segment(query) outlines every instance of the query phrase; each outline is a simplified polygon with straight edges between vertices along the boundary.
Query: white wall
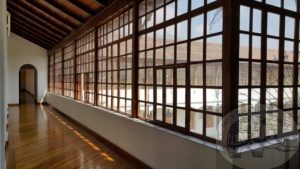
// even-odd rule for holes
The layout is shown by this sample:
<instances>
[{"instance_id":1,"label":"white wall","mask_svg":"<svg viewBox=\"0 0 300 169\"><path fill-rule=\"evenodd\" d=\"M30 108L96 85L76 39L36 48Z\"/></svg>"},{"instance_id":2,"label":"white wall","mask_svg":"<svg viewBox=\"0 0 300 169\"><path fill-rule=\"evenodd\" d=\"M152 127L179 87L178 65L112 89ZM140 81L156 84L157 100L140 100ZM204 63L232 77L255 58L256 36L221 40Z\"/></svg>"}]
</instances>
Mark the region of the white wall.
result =
<instances>
[{"instance_id":1,"label":"white wall","mask_svg":"<svg viewBox=\"0 0 300 169\"><path fill-rule=\"evenodd\" d=\"M12 33L8 40L8 77L7 83L8 89L7 89L10 94L8 96L8 104L19 104L19 70L22 66L26 64L30 64L34 66L37 70L37 100L39 103L42 99L47 89L47 50L40 47L24 39L17 35Z\"/></svg>"},{"instance_id":2,"label":"white wall","mask_svg":"<svg viewBox=\"0 0 300 169\"><path fill-rule=\"evenodd\" d=\"M7 40L6 19L6 0L0 0L0 169L2 169L6 168L5 156L4 151L5 147L5 142L7 139L7 133L6 129L7 119L7 110L6 93L7 95L5 81L6 77L7 59Z\"/></svg>"}]
</instances>

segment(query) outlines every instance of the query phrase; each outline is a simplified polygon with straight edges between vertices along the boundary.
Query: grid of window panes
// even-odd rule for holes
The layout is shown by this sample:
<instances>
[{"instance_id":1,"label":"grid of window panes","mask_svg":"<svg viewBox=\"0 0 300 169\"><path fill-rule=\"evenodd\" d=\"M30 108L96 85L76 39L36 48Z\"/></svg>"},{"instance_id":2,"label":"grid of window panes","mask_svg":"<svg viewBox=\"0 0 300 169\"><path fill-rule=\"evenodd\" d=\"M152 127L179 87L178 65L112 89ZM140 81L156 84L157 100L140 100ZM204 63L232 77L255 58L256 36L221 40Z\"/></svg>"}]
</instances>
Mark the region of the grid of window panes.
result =
<instances>
[{"instance_id":1,"label":"grid of window panes","mask_svg":"<svg viewBox=\"0 0 300 169\"><path fill-rule=\"evenodd\" d=\"M48 82L49 92L54 92L54 55L50 55L52 56L49 56L48 71L48 76L49 74L48 79L49 77Z\"/></svg>"},{"instance_id":2,"label":"grid of window panes","mask_svg":"<svg viewBox=\"0 0 300 169\"><path fill-rule=\"evenodd\" d=\"M94 30L90 30L83 36L76 41L76 89L77 99L83 101L87 103L93 104L94 102L94 85L95 59L95 32Z\"/></svg>"},{"instance_id":3,"label":"grid of window panes","mask_svg":"<svg viewBox=\"0 0 300 169\"><path fill-rule=\"evenodd\" d=\"M200 13L200 8L205 8L207 4L214 1L206 1L173 0L161 1L148 0L139 3L139 20L138 24L140 32L139 38L138 91L139 95L138 100L138 117L142 119L151 120L169 126L186 129L190 128L190 132L196 135L208 137L215 139L221 139L222 135L222 129L220 124L222 119L222 50L223 11L222 8L213 9ZM194 11L191 17L190 11ZM151 29L154 25L156 29ZM166 25L165 21L169 21Z\"/></svg>"},{"instance_id":4,"label":"grid of window panes","mask_svg":"<svg viewBox=\"0 0 300 169\"><path fill-rule=\"evenodd\" d=\"M131 116L132 110L132 49L133 11L131 8L122 14L110 20L105 24L100 26L98 30L98 43L99 41L98 60L98 106L110 109L121 113L125 113Z\"/></svg>"},{"instance_id":5,"label":"grid of window panes","mask_svg":"<svg viewBox=\"0 0 300 169\"><path fill-rule=\"evenodd\" d=\"M64 48L64 84L64 96L71 97L69 98L74 98L74 86L75 88L74 81L74 47L74 43L72 43L68 45Z\"/></svg>"},{"instance_id":6,"label":"grid of window panes","mask_svg":"<svg viewBox=\"0 0 300 169\"><path fill-rule=\"evenodd\" d=\"M54 55L54 62L55 84L55 93L59 95L62 95L62 77L63 79L62 74L62 58L63 58L62 54L62 50L60 49L56 51Z\"/></svg>"},{"instance_id":7,"label":"grid of window panes","mask_svg":"<svg viewBox=\"0 0 300 169\"><path fill-rule=\"evenodd\" d=\"M295 44L300 41L295 39L295 31L296 19L285 14L275 13L257 8L240 5L240 30L239 65L239 83L238 100L239 122L239 140L241 141L263 137L260 132L261 127L265 128L265 136L271 136L283 133L287 133L293 131L293 107L293 99L295 87L294 82L294 74L295 56L294 52ZM284 8L290 10L294 11L291 5L297 1L289 2L284 0ZM282 7L274 1L270 1L266 0L266 3L273 6ZM262 81L263 74L266 76L264 85ZM263 127L261 122L263 119L267 123ZM266 51L261 50L265 44ZM266 23L264 27L262 23ZM262 103L266 106L261 106ZM264 13L266 17L264 18Z\"/></svg>"}]
</instances>

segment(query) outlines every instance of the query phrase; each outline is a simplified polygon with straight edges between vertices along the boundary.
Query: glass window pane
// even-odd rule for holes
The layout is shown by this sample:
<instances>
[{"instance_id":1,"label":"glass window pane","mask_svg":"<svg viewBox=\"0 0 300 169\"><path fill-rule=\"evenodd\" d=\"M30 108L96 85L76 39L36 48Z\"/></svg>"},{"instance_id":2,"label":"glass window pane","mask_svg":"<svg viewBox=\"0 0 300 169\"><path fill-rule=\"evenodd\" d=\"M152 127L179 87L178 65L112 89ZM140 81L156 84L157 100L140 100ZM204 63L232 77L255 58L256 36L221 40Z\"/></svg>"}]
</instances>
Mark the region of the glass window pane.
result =
<instances>
[{"instance_id":1,"label":"glass window pane","mask_svg":"<svg viewBox=\"0 0 300 169\"><path fill-rule=\"evenodd\" d=\"M161 87L157 87L156 90L157 94L156 92L157 98L156 99L157 103L162 104L163 104L163 88Z\"/></svg>"},{"instance_id":2,"label":"glass window pane","mask_svg":"<svg viewBox=\"0 0 300 169\"><path fill-rule=\"evenodd\" d=\"M183 109L177 109L176 116L177 114L176 121L176 125L181 127L185 127L185 122L186 116L185 111L187 110Z\"/></svg>"},{"instance_id":3,"label":"glass window pane","mask_svg":"<svg viewBox=\"0 0 300 169\"><path fill-rule=\"evenodd\" d=\"M166 69L166 77L165 75L166 81L166 85L173 85L173 69Z\"/></svg>"},{"instance_id":4,"label":"glass window pane","mask_svg":"<svg viewBox=\"0 0 300 169\"><path fill-rule=\"evenodd\" d=\"M246 86L250 84L248 84L249 82L249 63L247 62L241 62L240 60L239 65L239 85L242 86Z\"/></svg>"},{"instance_id":5,"label":"glass window pane","mask_svg":"<svg viewBox=\"0 0 300 169\"><path fill-rule=\"evenodd\" d=\"M153 104L151 104L147 103L146 106L146 119L149 120L153 120Z\"/></svg>"},{"instance_id":6,"label":"glass window pane","mask_svg":"<svg viewBox=\"0 0 300 169\"><path fill-rule=\"evenodd\" d=\"M203 59L203 40L194 40L196 41L192 41L190 47L191 47L190 58L190 62L195 62L204 60Z\"/></svg>"},{"instance_id":7,"label":"glass window pane","mask_svg":"<svg viewBox=\"0 0 300 169\"><path fill-rule=\"evenodd\" d=\"M207 63L206 66L206 85L209 86L222 86L222 63L220 62L215 62L211 63Z\"/></svg>"},{"instance_id":8,"label":"glass window pane","mask_svg":"<svg viewBox=\"0 0 300 169\"><path fill-rule=\"evenodd\" d=\"M164 29L160 29L156 31L156 35L155 46L158 47L163 45L164 43Z\"/></svg>"},{"instance_id":9,"label":"glass window pane","mask_svg":"<svg viewBox=\"0 0 300 169\"><path fill-rule=\"evenodd\" d=\"M164 43L169 44L174 43L175 37L175 26L173 25L170 26L166 28L166 33L165 37L166 39L165 38L166 42Z\"/></svg>"},{"instance_id":10,"label":"glass window pane","mask_svg":"<svg viewBox=\"0 0 300 169\"><path fill-rule=\"evenodd\" d=\"M182 41L183 41L187 40L187 36L188 30L187 20L177 23L177 42Z\"/></svg>"},{"instance_id":11,"label":"glass window pane","mask_svg":"<svg viewBox=\"0 0 300 169\"><path fill-rule=\"evenodd\" d=\"M250 8L245 6L240 6L240 30L249 31L250 19Z\"/></svg>"},{"instance_id":12,"label":"glass window pane","mask_svg":"<svg viewBox=\"0 0 300 169\"><path fill-rule=\"evenodd\" d=\"M192 10L196 9L204 5L204 0L191 0L191 6Z\"/></svg>"},{"instance_id":13,"label":"glass window pane","mask_svg":"<svg viewBox=\"0 0 300 169\"><path fill-rule=\"evenodd\" d=\"M166 107L165 110L165 122L171 124L173 124L173 108L171 107Z\"/></svg>"},{"instance_id":14,"label":"glass window pane","mask_svg":"<svg viewBox=\"0 0 300 169\"><path fill-rule=\"evenodd\" d=\"M177 50L177 54L176 59L177 59L176 63L186 63L187 61L187 43L185 43L177 45L176 50Z\"/></svg>"},{"instance_id":15,"label":"glass window pane","mask_svg":"<svg viewBox=\"0 0 300 169\"><path fill-rule=\"evenodd\" d=\"M253 18L252 27L252 31L257 33L261 33L261 16L262 18L261 10L253 9Z\"/></svg>"},{"instance_id":16,"label":"glass window pane","mask_svg":"<svg viewBox=\"0 0 300 169\"><path fill-rule=\"evenodd\" d=\"M211 60L222 59L222 37L220 34L219 36L215 36L208 38L207 37L206 56L206 60Z\"/></svg>"},{"instance_id":17,"label":"glass window pane","mask_svg":"<svg viewBox=\"0 0 300 169\"><path fill-rule=\"evenodd\" d=\"M188 10L189 0L178 0L177 3L177 16L181 15L187 12Z\"/></svg>"},{"instance_id":18,"label":"glass window pane","mask_svg":"<svg viewBox=\"0 0 300 169\"><path fill-rule=\"evenodd\" d=\"M206 110L211 112L222 113L222 89L206 89Z\"/></svg>"},{"instance_id":19,"label":"glass window pane","mask_svg":"<svg viewBox=\"0 0 300 169\"><path fill-rule=\"evenodd\" d=\"M207 15L207 34L210 34L220 32L223 30L223 9L221 8L219 8L208 12Z\"/></svg>"},{"instance_id":20,"label":"glass window pane","mask_svg":"<svg viewBox=\"0 0 300 169\"><path fill-rule=\"evenodd\" d=\"M253 86L257 86L260 85L261 77L261 63L257 62L252 62L252 76L251 81L252 79L252 84Z\"/></svg>"},{"instance_id":21,"label":"glass window pane","mask_svg":"<svg viewBox=\"0 0 300 169\"><path fill-rule=\"evenodd\" d=\"M267 88L266 91L266 109L267 111L276 110L278 109L278 89L276 88Z\"/></svg>"},{"instance_id":22,"label":"glass window pane","mask_svg":"<svg viewBox=\"0 0 300 169\"><path fill-rule=\"evenodd\" d=\"M290 17L285 17L285 37L288 38L294 39L295 29L295 19L294 19Z\"/></svg>"},{"instance_id":23,"label":"glass window pane","mask_svg":"<svg viewBox=\"0 0 300 169\"><path fill-rule=\"evenodd\" d=\"M270 136L278 134L277 133L278 125L277 127L278 123L278 114L276 113L267 113L266 116L266 136Z\"/></svg>"},{"instance_id":24,"label":"glass window pane","mask_svg":"<svg viewBox=\"0 0 300 169\"><path fill-rule=\"evenodd\" d=\"M164 7L162 7L156 10L156 24L160 24L161 23L164 21Z\"/></svg>"},{"instance_id":25,"label":"glass window pane","mask_svg":"<svg viewBox=\"0 0 300 169\"><path fill-rule=\"evenodd\" d=\"M249 58L249 35L245 34L240 34L240 41L239 54L239 58Z\"/></svg>"},{"instance_id":26,"label":"glass window pane","mask_svg":"<svg viewBox=\"0 0 300 169\"><path fill-rule=\"evenodd\" d=\"M295 124L293 118L293 111L284 111L283 114L283 133L285 133L293 131L293 125Z\"/></svg>"},{"instance_id":27,"label":"glass window pane","mask_svg":"<svg viewBox=\"0 0 300 169\"><path fill-rule=\"evenodd\" d=\"M283 93L283 107L284 109L293 108L293 88L284 88Z\"/></svg>"},{"instance_id":28,"label":"glass window pane","mask_svg":"<svg viewBox=\"0 0 300 169\"><path fill-rule=\"evenodd\" d=\"M167 87L166 90L166 104L169 105L173 105L173 88L171 87Z\"/></svg>"},{"instance_id":29,"label":"glass window pane","mask_svg":"<svg viewBox=\"0 0 300 169\"><path fill-rule=\"evenodd\" d=\"M145 103L143 102L139 102L138 111L138 117L144 119L145 117L145 110L146 112L145 107Z\"/></svg>"},{"instance_id":30,"label":"glass window pane","mask_svg":"<svg viewBox=\"0 0 300 169\"><path fill-rule=\"evenodd\" d=\"M163 73L162 69L160 69L156 71L156 84L158 85L162 85L163 83Z\"/></svg>"},{"instance_id":31,"label":"glass window pane","mask_svg":"<svg viewBox=\"0 0 300 169\"><path fill-rule=\"evenodd\" d=\"M284 85L292 85L293 83L293 72L294 66L291 64L284 64L284 78L283 76L284 80L283 78L284 82Z\"/></svg>"},{"instance_id":32,"label":"glass window pane","mask_svg":"<svg viewBox=\"0 0 300 169\"><path fill-rule=\"evenodd\" d=\"M243 117L239 117L239 141L243 141L248 139L248 116L241 116Z\"/></svg>"},{"instance_id":33,"label":"glass window pane","mask_svg":"<svg viewBox=\"0 0 300 169\"><path fill-rule=\"evenodd\" d=\"M277 39L272 38L268 38L267 41L267 58L268 60L277 61L279 60L279 40Z\"/></svg>"},{"instance_id":34,"label":"glass window pane","mask_svg":"<svg viewBox=\"0 0 300 169\"><path fill-rule=\"evenodd\" d=\"M163 107L159 105L157 105L156 108L156 120L161 121L163 120Z\"/></svg>"},{"instance_id":35,"label":"glass window pane","mask_svg":"<svg viewBox=\"0 0 300 169\"><path fill-rule=\"evenodd\" d=\"M195 133L200 134L202 135L203 133L203 114L198 112L191 111L190 114L190 131Z\"/></svg>"},{"instance_id":36,"label":"glass window pane","mask_svg":"<svg viewBox=\"0 0 300 169\"><path fill-rule=\"evenodd\" d=\"M186 73L186 69L184 68L178 68L177 71L177 78L176 82L177 80L177 85L185 85L186 83L186 77L185 79Z\"/></svg>"},{"instance_id":37,"label":"glass window pane","mask_svg":"<svg viewBox=\"0 0 300 169\"><path fill-rule=\"evenodd\" d=\"M255 115L251 116L251 138L256 138L260 137L260 115Z\"/></svg>"},{"instance_id":38,"label":"glass window pane","mask_svg":"<svg viewBox=\"0 0 300 169\"><path fill-rule=\"evenodd\" d=\"M259 36L252 36L252 59L261 59L261 37Z\"/></svg>"},{"instance_id":39,"label":"glass window pane","mask_svg":"<svg viewBox=\"0 0 300 169\"><path fill-rule=\"evenodd\" d=\"M278 85L278 74L279 68L278 64L275 64L267 63L266 71L267 73L266 82L267 80L267 85L271 86Z\"/></svg>"},{"instance_id":40,"label":"glass window pane","mask_svg":"<svg viewBox=\"0 0 300 169\"><path fill-rule=\"evenodd\" d=\"M166 6L166 20L169 20L175 17L175 2L171 3L170 4Z\"/></svg>"},{"instance_id":41,"label":"glass window pane","mask_svg":"<svg viewBox=\"0 0 300 169\"><path fill-rule=\"evenodd\" d=\"M281 7L281 0L266 0L266 2L267 4L279 7Z\"/></svg>"},{"instance_id":42,"label":"glass window pane","mask_svg":"<svg viewBox=\"0 0 300 169\"><path fill-rule=\"evenodd\" d=\"M287 62L293 62L294 60L294 43L291 41L285 41L284 50L284 61Z\"/></svg>"},{"instance_id":43,"label":"glass window pane","mask_svg":"<svg viewBox=\"0 0 300 169\"><path fill-rule=\"evenodd\" d=\"M197 16L196 16L191 19L191 38L195 38L203 36L204 26L204 15L202 14Z\"/></svg>"},{"instance_id":44,"label":"glass window pane","mask_svg":"<svg viewBox=\"0 0 300 169\"><path fill-rule=\"evenodd\" d=\"M239 92L238 97L238 107L239 113L246 113L248 112L248 108L249 104L248 101L249 97L248 93L248 89L239 89L238 94Z\"/></svg>"},{"instance_id":45,"label":"glass window pane","mask_svg":"<svg viewBox=\"0 0 300 169\"><path fill-rule=\"evenodd\" d=\"M254 88L252 89L251 90L251 112L259 112L260 110L260 93L261 95L260 90L259 88Z\"/></svg>"},{"instance_id":46,"label":"glass window pane","mask_svg":"<svg viewBox=\"0 0 300 169\"><path fill-rule=\"evenodd\" d=\"M191 94L190 98L191 108L201 110L203 110L203 89L199 88L191 88L190 94Z\"/></svg>"},{"instance_id":47,"label":"glass window pane","mask_svg":"<svg viewBox=\"0 0 300 169\"><path fill-rule=\"evenodd\" d=\"M206 117L206 136L217 139L217 140L221 140L222 138L222 119L221 117L207 114Z\"/></svg>"},{"instance_id":48,"label":"glass window pane","mask_svg":"<svg viewBox=\"0 0 300 169\"><path fill-rule=\"evenodd\" d=\"M294 11L296 12L297 10L297 1L295 0L285 0L283 1L284 3L284 8L289 10Z\"/></svg>"},{"instance_id":49,"label":"glass window pane","mask_svg":"<svg viewBox=\"0 0 300 169\"><path fill-rule=\"evenodd\" d=\"M154 0L147 0L147 12L149 12L153 10L154 8Z\"/></svg>"},{"instance_id":50,"label":"glass window pane","mask_svg":"<svg viewBox=\"0 0 300 169\"><path fill-rule=\"evenodd\" d=\"M186 92L185 88L177 88L177 106L180 107L184 107L187 105L185 104L186 98L185 100L186 96L185 98L186 94Z\"/></svg>"},{"instance_id":51,"label":"glass window pane","mask_svg":"<svg viewBox=\"0 0 300 169\"><path fill-rule=\"evenodd\" d=\"M146 10L146 6L145 1L144 1L140 3L139 6L139 15L141 16L145 14Z\"/></svg>"},{"instance_id":52,"label":"glass window pane","mask_svg":"<svg viewBox=\"0 0 300 169\"><path fill-rule=\"evenodd\" d=\"M168 46L170 47L166 47L165 50L165 63L166 65L170 64L174 64L175 54L175 50L174 46Z\"/></svg>"},{"instance_id":53,"label":"glass window pane","mask_svg":"<svg viewBox=\"0 0 300 169\"><path fill-rule=\"evenodd\" d=\"M269 11L268 16L267 27L267 31L268 35L279 36L280 20L280 16L278 14L270 13Z\"/></svg>"},{"instance_id":54,"label":"glass window pane","mask_svg":"<svg viewBox=\"0 0 300 169\"><path fill-rule=\"evenodd\" d=\"M202 86L203 84L203 65L201 64L192 64L190 67L190 85L195 86Z\"/></svg>"}]
</instances>

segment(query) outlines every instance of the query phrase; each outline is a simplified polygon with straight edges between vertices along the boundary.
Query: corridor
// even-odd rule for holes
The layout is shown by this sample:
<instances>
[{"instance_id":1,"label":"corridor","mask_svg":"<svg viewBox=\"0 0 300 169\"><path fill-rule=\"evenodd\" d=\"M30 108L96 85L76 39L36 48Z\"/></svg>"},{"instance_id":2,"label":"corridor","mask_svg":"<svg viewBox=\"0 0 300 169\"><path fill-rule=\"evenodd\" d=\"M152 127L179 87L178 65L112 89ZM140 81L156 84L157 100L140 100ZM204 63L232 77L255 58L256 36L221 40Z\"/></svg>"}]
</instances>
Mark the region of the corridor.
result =
<instances>
[{"instance_id":1,"label":"corridor","mask_svg":"<svg viewBox=\"0 0 300 169\"><path fill-rule=\"evenodd\" d=\"M24 168L28 169L39 168L44 169L53 168L70 169L68 168L97 169L119 169L140 168L133 162L129 161L117 154L97 140L92 136L76 126L56 112L47 106L38 105L34 103L33 97L26 92L22 92L20 98L20 106L13 106L9 108L9 143L7 157L8 158L7 163L9 169L20 168Z\"/></svg>"}]
</instances>

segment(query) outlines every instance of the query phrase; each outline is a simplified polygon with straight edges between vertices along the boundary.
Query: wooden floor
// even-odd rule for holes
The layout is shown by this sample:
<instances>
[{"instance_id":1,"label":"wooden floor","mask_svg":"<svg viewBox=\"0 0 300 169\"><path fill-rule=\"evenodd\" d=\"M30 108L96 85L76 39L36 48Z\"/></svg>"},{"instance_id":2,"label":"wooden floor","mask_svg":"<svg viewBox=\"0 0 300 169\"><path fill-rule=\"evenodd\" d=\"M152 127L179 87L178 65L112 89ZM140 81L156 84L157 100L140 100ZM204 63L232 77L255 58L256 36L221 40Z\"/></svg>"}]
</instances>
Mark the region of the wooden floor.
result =
<instances>
[{"instance_id":1,"label":"wooden floor","mask_svg":"<svg viewBox=\"0 0 300 169\"><path fill-rule=\"evenodd\" d=\"M21 104L18 106L9 107L9 144L7 154L8 168L11 169L18 168L31 169L35 168L46 169L50 168L67 169L79 168L82 169L123 169L140 168L132 162L125 159L111 150L93 137L70 122L48 107L34 104L33 98L29 94L22 92L21 97Z\"/></svg>"}]
</instances>

